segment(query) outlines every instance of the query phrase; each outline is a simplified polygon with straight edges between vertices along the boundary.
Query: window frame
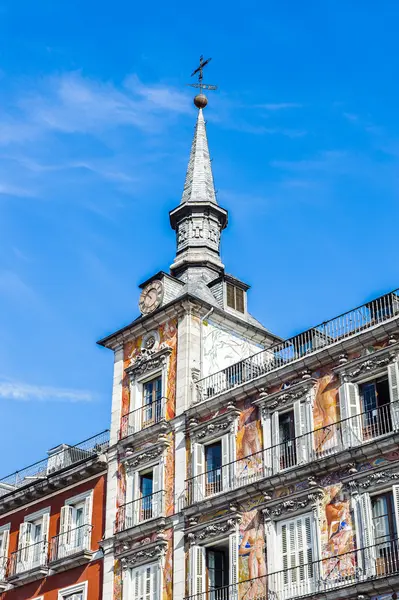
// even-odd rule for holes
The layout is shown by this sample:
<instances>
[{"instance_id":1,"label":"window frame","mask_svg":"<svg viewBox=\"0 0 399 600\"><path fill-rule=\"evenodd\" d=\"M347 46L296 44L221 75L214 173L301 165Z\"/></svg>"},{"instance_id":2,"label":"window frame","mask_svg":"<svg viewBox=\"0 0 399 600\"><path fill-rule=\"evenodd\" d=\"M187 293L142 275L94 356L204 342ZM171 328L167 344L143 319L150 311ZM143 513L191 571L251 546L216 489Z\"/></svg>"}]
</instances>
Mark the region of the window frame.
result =
<instances>
[{"instance_id":1,"label":"window frame","mask_svg":"<svg viewBox=\"0 0 399 600\"><path fill-rule=\"evenodd\" d=\"M163 575L159 559L157 560L132 567L126 570L124 578L123 577L122 596L123 600L132 600L135 598L134 593L134 584L136 571L143 571L149 568L155 568L156 578L155 593L152 598L152 600L160 600L162 595L163 579Z\"/></svg>"},{"instance_id":2,"label":"window frame","mask_svg":"<svg viewBox=\"0 0 399 600\"><path fill-rule=\"evenodd\" d=\"M242 287L228 281L224 281L225 291L225 308L234 312L240 315L245 315L247 311L247 307L246 292ZM242 311L237 308L237 295L236 290L240 290L242 293L243 309ZM228 285L233 289L234 301L234 306L230 306L228 303Z\"/></svg>"},{"instance_id":3,"label":"window frame","mask_svg":"<svg viewBox=\"0 0 399 600\"><path fill-rule=\"evenodd\" d=\"M72 586L58 590L57 600L66 600L67 596L78 593L83 593L83 600L87 600L88 594L88 581L84 581L86 582L79 583Z\"/></svg>"}]
</instances>

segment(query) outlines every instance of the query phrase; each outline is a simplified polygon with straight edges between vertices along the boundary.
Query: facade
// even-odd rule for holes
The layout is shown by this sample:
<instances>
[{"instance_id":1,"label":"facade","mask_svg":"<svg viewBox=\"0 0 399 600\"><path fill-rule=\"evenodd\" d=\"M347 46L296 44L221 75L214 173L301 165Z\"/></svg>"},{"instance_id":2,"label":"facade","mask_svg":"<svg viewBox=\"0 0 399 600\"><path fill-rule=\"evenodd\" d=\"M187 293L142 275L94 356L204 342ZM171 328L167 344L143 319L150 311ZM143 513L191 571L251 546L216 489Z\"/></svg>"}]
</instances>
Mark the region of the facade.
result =
<instances>
[{"instance_id":1,"label":"facade","mask_svg":"<svg viewBox=\"0 0 399 600\"><path fill-rule=\"evenodd\" d=\"M103 578L101 541L104 534L105 518L105 498L107 467L106 454L109 442L109 432L106 431L75 446L61 445L49 451L47 458L0 480L0 600L100 600L102 596L102 582Z\"/></svg>"},{"instance_id":2,"label":"facade","mask_svg":"<svg viewBox=\"0 0 399 600\"><path fill-rule=\"evenodd\" d=\"M107 487L103 598L111 600L287 600L293 598L395 598L399 587L399 455L396 447L399 439L399 293L393 292L285 341L270 332L250 314L247 299L247 284L226 273L220 254L220 238L228 220L227 211L217 204L201 101L194 101L199 109L181 203L170 214L170 223L176 234L176 256L168 273L159 272L142 284L139 318L98 343L114 351L114 373Z\"/></svg>"}]
</instances>

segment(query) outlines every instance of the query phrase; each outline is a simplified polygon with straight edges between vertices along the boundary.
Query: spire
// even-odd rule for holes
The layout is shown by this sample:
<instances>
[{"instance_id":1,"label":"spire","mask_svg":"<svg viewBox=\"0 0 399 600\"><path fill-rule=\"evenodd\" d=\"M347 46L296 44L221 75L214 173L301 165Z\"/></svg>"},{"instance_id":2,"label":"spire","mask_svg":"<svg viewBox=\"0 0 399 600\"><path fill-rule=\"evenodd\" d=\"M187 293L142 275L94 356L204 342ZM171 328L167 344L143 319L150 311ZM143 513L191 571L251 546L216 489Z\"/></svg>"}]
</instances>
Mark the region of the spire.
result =
<instances>
[{"instance_id":1,"label":"spire","mask_svg":"<svg viewBox=\"0 0 399 600\"><path fill-rule=\"evenodd\" d=\"M204 118L202 108L199 108L197 120L186 176L181 203L192 202L205 202L217 204L210 158Z\"/></svg>"},{"instance_id":2,"label":"spire","mask_svg":"<svg viewBox=\"0 0 399 600\"><path fill-rule=\"evenodd\" d=\"M210 60L204 61L201 56L199 66L192 75L199 73L199 83L189 84L200 89L200 93L194 98L194 104L198 109L198 113L182 197L179 206L170 212L170 222L172 227L176 232L176 242L177 248L175 260L171 266L171 274L186 282L200 280L210 282L224 272L224 266L220 257L220 234L227 224L227 211L217 204L203 112L208 102L206 97L203 93L203 89L216 89L216 87L202 83L202 69Z\"/></svg>"}]
</instances>

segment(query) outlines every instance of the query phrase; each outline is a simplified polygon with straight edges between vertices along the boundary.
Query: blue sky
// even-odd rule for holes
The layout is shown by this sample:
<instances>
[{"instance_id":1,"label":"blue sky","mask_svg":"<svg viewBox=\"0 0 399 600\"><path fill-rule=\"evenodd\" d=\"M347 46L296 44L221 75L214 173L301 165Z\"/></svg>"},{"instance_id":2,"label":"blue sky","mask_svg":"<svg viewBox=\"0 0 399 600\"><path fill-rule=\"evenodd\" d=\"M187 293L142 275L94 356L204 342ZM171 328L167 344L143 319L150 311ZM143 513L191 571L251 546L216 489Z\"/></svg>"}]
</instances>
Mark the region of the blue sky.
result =
<instances>
[{"instance_id":1,"label":"blue sky","mask_svg":"<svg viewBox=\"0 0 399 600\"><path fill-rule=\"evenodd\" d=\"M322 0L215 3L103 1L0 0L0 333L0 473L4 475L43 457L48 448L62 442L75 443L109 426L113 354L96 346L95 341L137 317L138 284L159 269L167 270L174 256L174 235L168 225L168 213L180 200L196 114L192 104L192 90L185 86L200 54L214 57L205 79L220 86L205 112L219 203L230 211L230 224L223 236L223 258L228 271L250 283L250 311L274 332L286 337L398 286L399 270L397 250L399 209L399 103L397 38L399 3L393 2Z\"/></svg>"}]
</instances>

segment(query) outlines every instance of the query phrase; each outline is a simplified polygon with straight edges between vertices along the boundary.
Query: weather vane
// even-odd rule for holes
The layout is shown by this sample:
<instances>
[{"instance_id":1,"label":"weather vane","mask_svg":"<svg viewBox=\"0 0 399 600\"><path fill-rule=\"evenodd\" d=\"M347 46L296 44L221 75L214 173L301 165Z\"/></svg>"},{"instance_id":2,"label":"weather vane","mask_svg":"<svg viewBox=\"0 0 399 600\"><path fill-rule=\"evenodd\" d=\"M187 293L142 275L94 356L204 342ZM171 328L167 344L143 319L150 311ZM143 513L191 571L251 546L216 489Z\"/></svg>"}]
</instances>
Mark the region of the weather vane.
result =
<instances>
[{"instance_id":1,"label":"weather vane","mask_svg":"<svg viewBox=\"0 0 399 600\"><path fill-rule=\"evenodd\" d=\"M198 83L194 83L186 84L192 87L199 89L199 93L194 99L194 104L199 108L205 108L208 102L206 97L203 93L203 90L216 90L218 86L203 83L203 71L204 67L208 65L211 60L211 57L205 60L201 54L199 66L195 69L191 75L192 77L198 74Z\"/></svg>"}]
</instances>

